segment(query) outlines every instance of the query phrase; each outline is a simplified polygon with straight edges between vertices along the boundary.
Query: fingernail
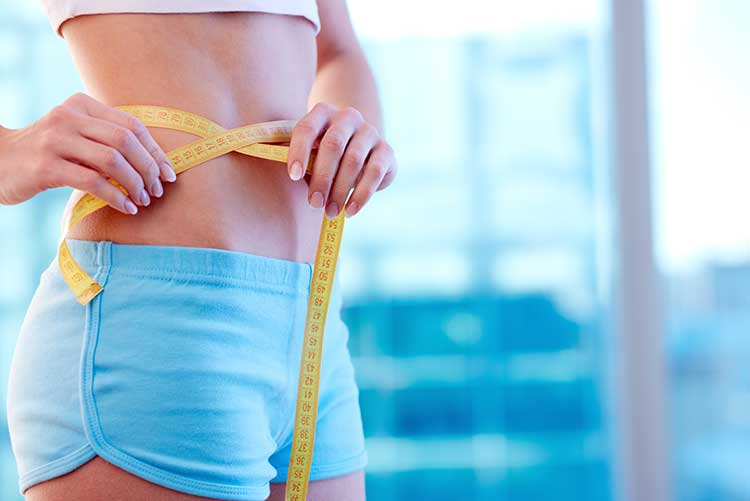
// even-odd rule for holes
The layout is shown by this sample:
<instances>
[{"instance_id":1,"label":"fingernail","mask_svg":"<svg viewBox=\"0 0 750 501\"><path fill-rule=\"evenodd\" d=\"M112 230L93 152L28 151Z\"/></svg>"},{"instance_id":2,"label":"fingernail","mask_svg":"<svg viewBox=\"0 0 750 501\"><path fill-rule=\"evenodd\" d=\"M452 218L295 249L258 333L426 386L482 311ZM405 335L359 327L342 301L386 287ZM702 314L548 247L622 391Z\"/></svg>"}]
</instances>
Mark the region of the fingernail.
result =
<instances>
[{"instance_id":1,"label":"fingernail","mask_svg":"<svg viewBox=\"0 0 750 501\"><path fill-rule=\"evenodd\" d=\"M339 210L338 205L334 202L330 202L332 203L329 203L326 209L326 214L329 218L333 218L338 214Z\"/></svg>"},{"instance_id":2,"label":"fingernail","mask_svg":"<svg viewBox=\"0 0 750 501\"><path fill-rule=\"evenodd\" d=\"M157 180L152 184L151 189L151 191L153 195L157 197L161 197L163 194L163 187L161 183Z\"/></svg>"},{"instance_id":3,"label":"fingernail","mask_svg":"<svg viewBox=\"0 0 750 501\"><path fill-rule=\"evenodd\" d=\"M324 199L322 193L318 192L314 192L311 197L310 200L310 205L314 208L318 209L323 207Z\"/></svg>"},{"instance_id":4,"label":"fingernail","mask_svg":"<svg viewBox=\"0 0 750 501\"><path fill-rule=\"evenodd\" d=\"M356 201L352 201L347 205L345 209L345 213L347 217L351 217L357 213L359 209L359 205Z\"/></svg>"},{"instance_id":5,"label":"fingernail","mask_svg":"<svg viewBox=\"0 0 750 501\"><path fill-rule=\"evenodd\" d=\"M133 215L136 214L138 210L135 204L128 199L128 200L125 201L124 205L125 211Z\"/></svg>"},{"instance_id":6,"label":"fingernail","mask_svg":"<svg viewBox=\"0 0 750 501\"><path fill-rule=\"evenodd\" d=\"M146 191L145 189L141 191L140 200L141 205L146 206L150 205L150 197Z\"/></svg>"},{"instance_id":7,"label":"fingernail","mask_svg":"<svg viewBox=\"0 0 750 501\"><path fill-rule=\"evenodd\" d=\"M168 162L163 162L162 165L163 166L166 173L165 175L168 182L173 182L175 181L177 177L170 163Z\"/></svg>"},{"instance_id":8,"label":"fingernail","mask_svg":"<svg viewBox=\"0 0 750 501\"><path fill-rule=\"evenodd\" d=\"M292 180L298 180L302 178L303 174L301 163L299 161L295 160L292 164L290 171L290 176Z\"/></svg>"}]
</instances>

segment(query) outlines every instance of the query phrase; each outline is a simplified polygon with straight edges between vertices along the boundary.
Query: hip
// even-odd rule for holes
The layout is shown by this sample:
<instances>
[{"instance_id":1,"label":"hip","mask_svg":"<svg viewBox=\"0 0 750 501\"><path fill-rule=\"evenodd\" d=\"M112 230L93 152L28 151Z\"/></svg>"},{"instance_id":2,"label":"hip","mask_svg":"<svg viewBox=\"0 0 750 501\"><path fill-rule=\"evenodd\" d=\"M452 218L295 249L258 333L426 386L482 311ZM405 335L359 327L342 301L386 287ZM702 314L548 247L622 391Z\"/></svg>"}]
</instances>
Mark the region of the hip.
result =
<instances>
[{"instance_id":1,"label":"hip","mask_svg":"<svg viewBox=\"0 0 750 501\"><path fill-rule=\"evenodd\" d=\"M69 249L83 268L106 286L86 307L79 305L65 284L55 261L44 271L23 323L13 357L8 387L7 407L11 441L19 469L21 490L74 469L97 454L132 473L171 488L206 496L239 499L259 499L268 495L267 482L277 474L285 477L289 454L312 264L215 249L171 246L148 246L68 239ZM354 370L347 347L348 331L340 316L341 293L335 280L322 352L320 425L315 456L325 474L328 462L340 468L342 457L353 457L363 446Z\"/></svg>"},{"instance_id":2,"label":"hip","mask_svg":"<svg viewBox=\"0 0 750 501\"><path fill-rule=\"evenodd\" d=\"M268 372L284 372L290 361L299 358L305 317L312 279L313 264L220 249L182 246L139 245L67 239L71 253L84 270L105 286L104 291L86 306L79 305L64 281L56 258L44 270L25 317L18 344L39 353L48 352L43 346L32 347L40 341L49 348L66 345L66 331L77 337L80 332L93 330L107 337L113 356L154 347L154 358L173 355L185 367L225 367L233 362L239 350L251 350L258 366L267 365ZM333 283L326 330L329 348L346 346L348 331L340 316L342 299L338 276ZM237 359L239 365L248 361Z\"/></svg>"}]
</instances>

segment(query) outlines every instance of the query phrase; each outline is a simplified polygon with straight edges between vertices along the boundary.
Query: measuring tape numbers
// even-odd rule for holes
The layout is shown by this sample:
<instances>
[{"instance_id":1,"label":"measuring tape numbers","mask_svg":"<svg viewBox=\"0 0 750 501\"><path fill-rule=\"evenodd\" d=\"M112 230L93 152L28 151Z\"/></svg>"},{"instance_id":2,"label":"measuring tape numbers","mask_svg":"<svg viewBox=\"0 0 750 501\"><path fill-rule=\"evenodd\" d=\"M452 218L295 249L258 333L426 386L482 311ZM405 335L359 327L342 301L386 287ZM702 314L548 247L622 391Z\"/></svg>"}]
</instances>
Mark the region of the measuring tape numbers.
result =
<instances>
[{"instance_id":1,"label":"measuring tape numbers","mask_svg":"<svg viewBox=\"0 0 750 501\"><path fill-rule=\"evenodd\" d=\"M304 501L306 497L312 460L316 423L324 330L344 226L343 206L335 218L323 217L309 292L296 404L292 447L286 491L286 501ZM123 105L115 107L138 118L147 126L179 130L201 137L197 140L167 152L167 156L177 175L204 162L233 151L255 157L287 163L289 146L281 144L289 142L296 121L286 120L264 122L228 129L202 116L174 108L151 105ZM106 202L90 194L85 194L74 206L63 224L63 233L58 250L58 262L64 279L81 305L86 305L104 289L74 259L65 241L68 231L85 217L106 206ZM311 174L315 155L313 150L306 171ZM127 195L127 191L113 179L107 180Z\"/></svg>"}]
</instances>

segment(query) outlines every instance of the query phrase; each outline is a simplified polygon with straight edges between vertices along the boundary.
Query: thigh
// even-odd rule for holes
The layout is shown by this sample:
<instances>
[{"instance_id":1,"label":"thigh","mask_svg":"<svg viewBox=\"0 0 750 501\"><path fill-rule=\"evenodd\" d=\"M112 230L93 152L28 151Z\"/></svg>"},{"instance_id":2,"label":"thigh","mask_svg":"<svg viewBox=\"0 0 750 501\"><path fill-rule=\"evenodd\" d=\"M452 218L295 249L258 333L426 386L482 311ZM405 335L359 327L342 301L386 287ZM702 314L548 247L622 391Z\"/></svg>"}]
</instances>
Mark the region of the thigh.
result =
<instances>
[{"instance_id":1,"label":"thigh","mask_svg":"<svg viewBox=\"0 0 750 501\"><path fill-rule=\"evenodd\" d=\"M336 477L312 481L309 483L307 501L365 501L365 481L364 470L359 470L348 474ZM270 483L271 491L268 501L284 501L286 483Z\"/></svg>"},{"instance_id":2,"label":"thigh","mask_svg":"<svg viewBox=\"0 0 750 501\"><path fill-rule=\"evenodd\" d=\"M26 501L145 501L206 501L212 498L196 496L176 491L147 481L115 466L97 455L95 458L69 473L35 485L26 492Z\"/></svg>"}]
</instances>

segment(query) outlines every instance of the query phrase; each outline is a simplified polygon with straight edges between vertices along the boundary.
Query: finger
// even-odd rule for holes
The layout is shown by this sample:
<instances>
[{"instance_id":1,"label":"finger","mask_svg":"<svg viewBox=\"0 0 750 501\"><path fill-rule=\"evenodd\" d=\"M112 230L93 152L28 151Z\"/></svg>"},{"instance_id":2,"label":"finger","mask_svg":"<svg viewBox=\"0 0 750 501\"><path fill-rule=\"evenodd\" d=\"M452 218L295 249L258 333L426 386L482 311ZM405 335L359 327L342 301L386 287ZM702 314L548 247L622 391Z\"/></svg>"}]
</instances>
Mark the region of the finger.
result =
<instances>
[{"instance_id":1,"label":"finger","mask_svg":"<svg viewBox=\"0 0 750 501\"><path fill-rule=\"evenodd\" d=\"M159 197L163 195L163 189L159 179L159 168L151 155L137 138L133 132L126 128L113 123L93 117L85 117L79 128L80 134L87 138L117 149L142 177L146 193L139 193L138 198L143 206L150 203L149 193L154 196Z\"/></svg>"},{"instance_id":2,"label":"finger","mask_svg":"<svg viewBox=\"0 0 750 501\"><path fill-rule=\"evenodd\" d=\"M292 180L298 180L302 178L307 168L312 147L322 133L328 125L335 111L333 107L324 103L318 103L304 116L295 124L290 140L288 155L288 172Z\"/></svg>"},{"instance_id":3,"label":"finger","mask_svg":"<svg viewBox=\"0 0 750 501\"><path fill-rule=\"evenodd\" d=\"M58 186L68 186L89 193L102 200L118 211L129 215L136 214L138 209L128 197L119 189L104 178L101 173L82 165L67 160L61 159L52 168L51 181Z\"/></svg>"},{"instance_id":4,"label":"finger","mask_svg":"<svg viewBox=\"0 0 750 501\"><path fill-rule=\"evenodd\" d=\"M74 160L102 173L107 177L114 179L124 187L132 201L144 206L142 197L145 192L142 177L127 161L118 150L78 135L78 139L73 141L67 146L68 150L60 153L64 158Z\"/></svg>"},{"instance_id":5,"label":"finger","mask_svg":"<svg viewBox=\"0 0 750 501\"><path fill-rule=\"evenodd\" d=\"M115 123L130 130L142 144L152 157L159 167L161 178L166 181L172 182L176 179L176 175L166 154L163 150L153 138L147 127L136 117L126 112L105 104L84 94L76 94L74 102L90 115L105 120Z\"/></svg>"},{"instance_id":6,"label":"finger","mask_svg":"<svg viewBox=\"0 0 750 501\"><path fill-rule=\"evenodd\" d=\"M337 112L321 139L319 148L314 162L313 169L309 184L309 201L311 206L315 208L322 208L328 199L330 189L339 168L343 153L356 129L363 123L362 115L354 108L346 108Z\"/></svg>"},{"instance_id":7,"label":"finger","mask_svg":"<svg viewBox=\"0 0 750 501\"><path fill-rule=\"evenodd\" d=\"M392 151L387 144L381 142L380 145L373 149L365 165L361 179L357 184L346 206L345 213L348 218L358 213L361 209L369 200L380 184L394 162Z\"/></svg>"},{"instance_id":8,"label":"finger","mask_svg":"<svg viewBox=\"0 0 750 501\"><path fill-rule=\"evenodd\" d=\"M397 170L397 165L395 161L392 164L391 169L386 174L380 184L375 191L379 191L389 186L393 181L395 177Z\"/></svg>"},{"instance_id":9,"label":"finger","mask_svg":"<svg viewBox=\"0 0 750 501\"><path fill-rule=\"evenodd\" d=\"M378 141L378 135L376 129L369 124L365 123L355 133L352 137L343 154L339 168L330 191L326 208L326 213L329 218L335 217L343 206L350 191L355 186L370 152Z\"/></svg>"}]
</instances>

